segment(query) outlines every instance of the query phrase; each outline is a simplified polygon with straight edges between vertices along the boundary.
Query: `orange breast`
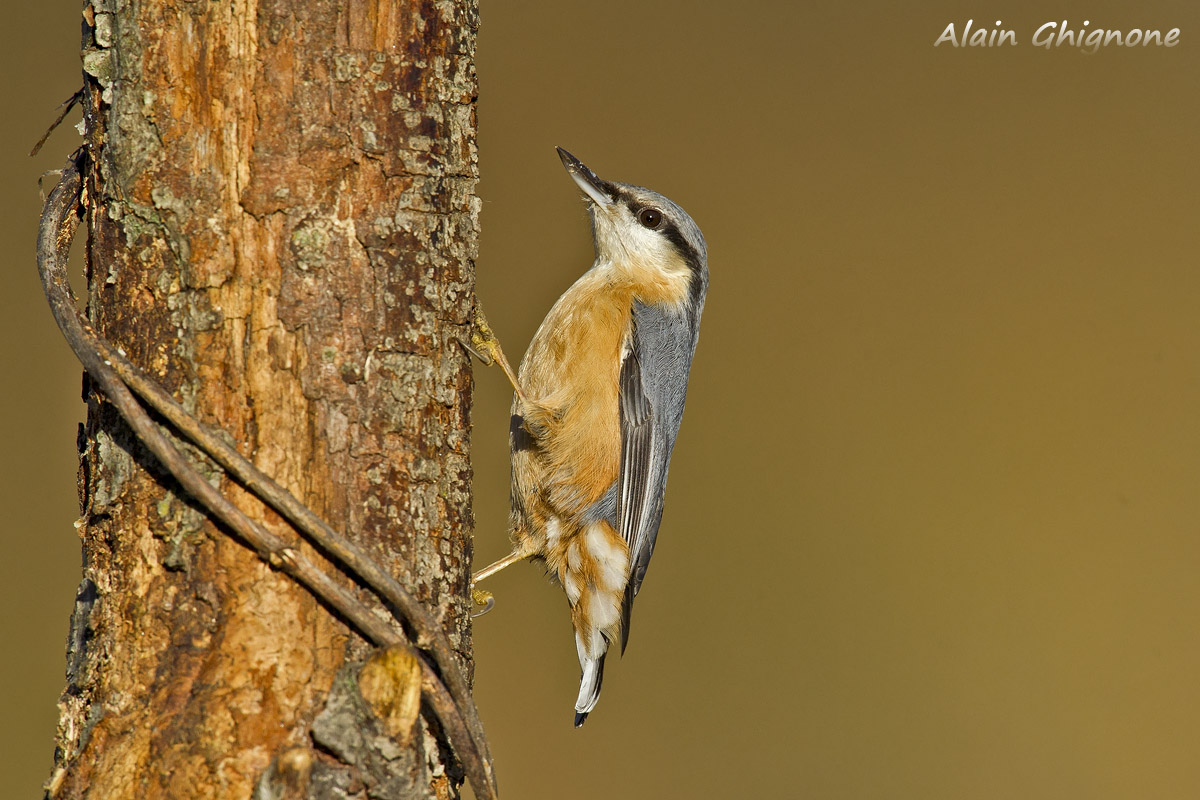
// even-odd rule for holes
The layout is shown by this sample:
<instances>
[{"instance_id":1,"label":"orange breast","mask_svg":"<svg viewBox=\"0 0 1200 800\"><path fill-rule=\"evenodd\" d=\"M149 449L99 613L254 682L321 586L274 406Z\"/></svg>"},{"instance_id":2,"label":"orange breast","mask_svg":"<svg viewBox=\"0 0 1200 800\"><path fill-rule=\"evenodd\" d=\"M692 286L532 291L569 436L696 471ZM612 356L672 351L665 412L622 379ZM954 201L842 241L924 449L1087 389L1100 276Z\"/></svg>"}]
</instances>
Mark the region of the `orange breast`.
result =
<instances>
[{"instance_id":1,"label":"orange breast","mask_svg":"<svg viewBox=\"0 0 1200 800\"><path fill-rule=\"evenodd\" d=\"M545 420L545 433L537 467L541 492L555 511L566 516L575 515L600 498L618 476L620 447L618 404L618 376L622 347L628 336L631 317L632 292L629 288L610 283L598 270L587 273L560 298L541 325L522 362L518 378L527 397Z\"/></svg>"}]
</instances>

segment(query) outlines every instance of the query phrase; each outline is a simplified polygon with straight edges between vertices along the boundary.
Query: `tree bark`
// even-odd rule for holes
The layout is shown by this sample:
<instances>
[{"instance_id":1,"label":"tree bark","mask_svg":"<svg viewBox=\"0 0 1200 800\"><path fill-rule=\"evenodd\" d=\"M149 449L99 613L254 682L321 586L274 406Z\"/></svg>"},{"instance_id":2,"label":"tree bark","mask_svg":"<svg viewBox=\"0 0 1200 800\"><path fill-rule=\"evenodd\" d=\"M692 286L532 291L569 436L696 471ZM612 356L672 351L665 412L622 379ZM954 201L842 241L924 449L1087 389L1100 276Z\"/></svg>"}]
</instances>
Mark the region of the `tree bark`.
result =
<instances>
[{"instance_id":1,"label":"tree bark","mask_svg":"<svg viewBox=\"0 0 1200 800\"><path fill-rule=\"evenodd\" d=\"M98 331L167 387L195 416L224 429L255 464L355 541L437 613L466 666L471 664L467 588L470 567L469 364L457 339L465 338L473 296L477 229L474 44L478 18L475 0L276 0L203 3L184 0L92 0L84 8L85 124L92 169L85 177L89 316ZM345 722L367 646L311 596L213 525L164 473L100 396L88 391L88 420L81 434L80 488L84 573L73 616L51 794L56 797L249 797L252 793L317 797L446 797L457 795L458 767L427 722L397 751L385 720L374 733ZM208 474L249 515L321 562L275 515L209 465Z\"/></svg>"}]
</instances>

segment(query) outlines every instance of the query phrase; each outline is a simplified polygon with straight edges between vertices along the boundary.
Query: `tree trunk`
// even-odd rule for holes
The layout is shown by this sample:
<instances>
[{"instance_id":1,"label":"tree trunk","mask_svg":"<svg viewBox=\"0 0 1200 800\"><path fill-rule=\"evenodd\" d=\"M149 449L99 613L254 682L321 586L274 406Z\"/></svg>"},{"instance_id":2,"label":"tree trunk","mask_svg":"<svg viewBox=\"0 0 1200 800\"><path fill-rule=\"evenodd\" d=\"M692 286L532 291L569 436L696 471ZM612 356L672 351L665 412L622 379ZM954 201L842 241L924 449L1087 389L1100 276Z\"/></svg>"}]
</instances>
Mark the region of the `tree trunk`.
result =
<instances>
[{"instance_id":1,"label":"tree trunk","mask_svg":"<svg viewBox=\"0 0 1200 800\"><path fill-rule=\"evenodd\" d=\"M225 430L252 461L368 552L438 614L466 665L471 654L466 586L470 567L469 365L462 349L473 294L477 228L474 49L477 14L475 0L235 0L219 3L172 0L92 0L84 9L85 122L92 169L85 177L89 315L99 332L152 374L196 416ZM214 526L163 472L102 398L89 391L87 428L81 432L80 488L84 573L73 618L51 796L73 798L250 797L265 772L308 763L314 780L300 796L445 797L457 795L457 765L424 721L406 751L372 763L339 737L340 671L363 659L367 646L301 588ZM251 517L296 542L289 527L210 465L206 471Z\"/></svg>"}]
</instances>

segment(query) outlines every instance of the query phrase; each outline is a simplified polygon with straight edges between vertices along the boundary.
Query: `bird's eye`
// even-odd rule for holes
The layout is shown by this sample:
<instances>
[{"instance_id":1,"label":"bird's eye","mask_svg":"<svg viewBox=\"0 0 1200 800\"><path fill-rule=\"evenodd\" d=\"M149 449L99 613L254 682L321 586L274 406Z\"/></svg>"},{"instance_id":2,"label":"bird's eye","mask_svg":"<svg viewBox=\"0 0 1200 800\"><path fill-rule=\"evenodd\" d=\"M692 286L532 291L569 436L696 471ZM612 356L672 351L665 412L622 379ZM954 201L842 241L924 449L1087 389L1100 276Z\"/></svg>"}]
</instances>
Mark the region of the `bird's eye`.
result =
<instances>
[{"instance_id":1,"label":"bird's eye","mask_svg":"<svg viewBox=\"0 0 1200 800\"><path fill-rule=\"evenodd\" d=\"M638 213L637 218L640 224L649 229L655 230L659 228L663 221L663 213L657 209L648 207L641 209Z\"/></svg>"}]
</instances>

